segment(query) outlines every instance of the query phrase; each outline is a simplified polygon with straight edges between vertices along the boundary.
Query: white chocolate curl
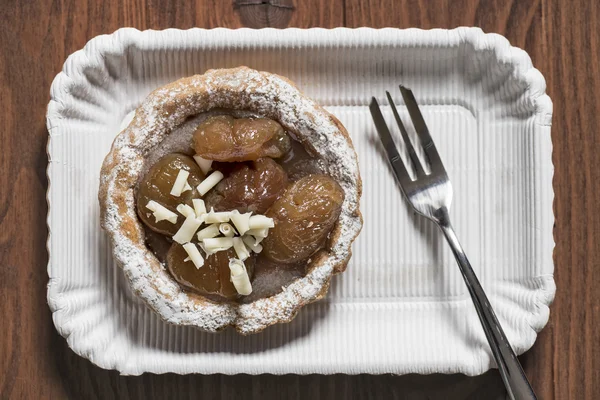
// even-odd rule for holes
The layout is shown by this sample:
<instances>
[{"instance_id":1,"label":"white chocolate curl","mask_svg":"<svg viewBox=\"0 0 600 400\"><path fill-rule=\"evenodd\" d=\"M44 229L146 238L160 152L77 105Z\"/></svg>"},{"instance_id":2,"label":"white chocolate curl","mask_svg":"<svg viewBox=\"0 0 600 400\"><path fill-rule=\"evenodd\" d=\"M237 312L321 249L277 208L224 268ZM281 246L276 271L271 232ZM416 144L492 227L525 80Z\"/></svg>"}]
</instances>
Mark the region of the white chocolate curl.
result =
<instances>
[{"instance_id":1,"label":"white chocolate curl","mask_svg":"<svg viewBox=\"0 0 600 400\"><path fill-rule=\"evenodd\" d=\"M220 231L219 230L219 224L213 224L199 231L197 235L198 240L201 241L208 238L213 238L219 235Z\"/></svg>"},{"instance_id":2,"label":"white chocolate curl","mask_svg":"<svg viewBox=\"0 0 600 400\"><path fill-rule=\"evenodd\" d=\"M174 196L179 197L184 190L186 186L189 173L188 171L181 169L180 169L178 173L177 177L170 192L170 194Z\"/></svg>"},{"instance_id":3,"label":"white chocolate curl","mask_svg":"<svg viewBox=\"0 0 600 400\"><path fill-rule=\"evenodd\" d=\"M223 235L227 237L231 237L235 236L235 232L236 233L233 227L228 223L221 223L219 226L219 230Z\"/></svg>"},{"instance_id":4,"label":"white chocolate curl","mask_svg":"<svg viewBox=\"0 0 600 400\"><path fill-rule=\"evenodd\" d=\"M252 229L256 229L273 228L274 226L274 222L272 218L267 217L263 215L255 215L250 217L249 222L249 228Z\"/></svg>"},{"instance_id":5,"label":"white chocolate curl","mask_svg":"<svg viewBox=\"0 0 600 400\"><path fill-rule=\"evenodd\" d=\"M212 207L210 212L206 214L205 221L207 223L218 223L229 222L230 218L231 212L215 212L213 208Z\"/></svg>"},{"instance_id":6,"label":"white chocolate curl","mask_svg":"<svg viewBox=\"0 0 600 400\"><path fill-rule=\"evenodd\" d=\"M263 249L262 245L256 243L256 242L255 238L251 236L246 235L242 237L243 242L254 252L256 253L260 253Z\"/></svg>"},{"instance_id":7,"label":"white chocolate curl","mask_svg":"<svg viewBox=\"0 0 600 400\"><path fill-rule=\"evenodd\" d=\"M244 234L249 235L259 238L264 238L268 236L269 229L268 228L264 228L262 229L253 229L249 230Z\"/></svg>"},{"instance_id":8,"label":"white chocolate curl","mask_svg":"<svg viewBox=\"0 0 600 400\"><path fill-rule=\"evenodd\" d=\"M233 240L233 247L238 257L241 261L244 261L251 256L243 241L241 237L234 237Z\"/></svg>"},{"instance_id":9,"label":"white chocolate curl","mask_svg":"<svg viewBox=\"0 0 600 400\"><path fill-rule=\"evenodd\" d=\"M189 261L190 259L194 264L197 269L200 269L204 264L204 260L201 255L196 245L192 243L185 243L187 244L183 244L183 248L187 253L189 257Z\"/></svg>"},{"instance_id":10,"label":"white chocolate curl","mask_svg":"<svg viewBox=\"0 0 600 400\"><path fill-rule=\"evenodd\" d=\"M204 200L200 199L193 199L192 201L196 215L197 217L201 217L203 215L207 213L207 212Z\"/></svg>"},{"instance_id":11,"label":"white chocolate curl","mask_svg":"<svg viewBox=\"0 0 600 400\"><path fill-rule=\"evenodd\" d=\"M183 244L191 241L191 240L203 221L195 217L195 215L189 215L184 222L180 228L173 237L173 240L181 244Z\"/></svg>"},{"instance_id":12,"label":"white chocolate curl","mask_svg":"<svg viewBox=\"0 0 600 400\"><path fill-rule=\"evenodd\" d=\"M245 235L252 237L254 240L254 245L257 246L264 240L264 237L259 236L255 236Z\"/></svg>"},{"instance_id":13,"label":"white chocolate curl","mask_svg":"<svg viewBox=\"0 0 600 400\"><path fill-rule=\"evenodd\" d=\"M202 197L211 189L219 183L225 176L219 171L215 171L208 176L198 185L197 190Z\"/></svg>"},{"instance_id":14,"label":"white chocolate curl","mask_svg":"<svg viewBox=\"0 0 600 400\"><path fill-rule=\"evenodd\" d=\"M205 159L198 155L194 155L193 157L196 162L202 171L205 175L210 171L211 167L213 161Z\"/></svg>"},{"instance_id":15,"label":"white chocolate curl","mask_svg":"<svg viewBox=\"0 0 600 400\"><path fill-rule=\"evenodd\" d=\"M235 259L230 259L229 264L231 280L238 293L242 295L248 295L252 293L252 288L248 274L246 268L244 264L241 260L233 258Z\"/></svg>"},{"instance_id":16,"label":"white chocolate curl","mask_svg":"<svg viewBox=\"0 0 600 400\"><path fill-rule=\"evenodd\" d=\"M185 217L187 218L188 217L191 215L196 216L196 213L195 213L193 208L188 205L184 204L181 204L176 207L177 211Z\"/></svg>"},{"instance_id":17,"label":"white chocolate curl","mask_svg":"<svg viewBox=\"0 0 600 400\"><path fill-rule=\"evenodd\" d=\"M235 226L239 234L243 235L250 229L249 225L249 221L251 216L251 213L240 214L236 209L231 212L230 219Z\"/></svg>"},{"instance_id":18,"label":"white chocolate curl","mask_svg":"<svg viewBox=\"0 0 600 400\"><path fill-rule=\"evenodd\" d=\"M160 204L152 200L151 199L145 207L152 211L155 218L155 222L159 222L163 220L166 220L173 224L177 222L178 215L176 214Z\"/></svg>"},{"instance_id":19,"label":"white chocolate curl","mask_svg":"<svg viewBox=\"0 0 600 400\"><path fill-rule=\"evenodd\" d=\"M249 230L246 232L246 236L251 236L254 238L254 242L255 246L260 244L268 235L269 230L268 228L264 228L262 229L253 229Z\"/></svg>"},{"instance_id":20,"label":"white chocolate curl","mask_svg":"<svg viewBox=\"0 0 600 400\"><path fill-rule=\"evenodd\" d=\"M215 253L216 252L223 251L227 250L233 246L233 238L229 237L220 237L218 238L209 238L203 239L203 243L205 248L207 252Z\"/></svg>"},{"instance_id":21,"label":"white chocolate curl","mask_svg":"<svg viewBox=\"0 0 600 400\"><path fill-rule=\"evenodd\" d=\"M203 243L201 242L199 242L198 245L206 255L207 257L211 255L212 254L214 253L212 253L207 251Z\"/></svg>"}]
</instances>

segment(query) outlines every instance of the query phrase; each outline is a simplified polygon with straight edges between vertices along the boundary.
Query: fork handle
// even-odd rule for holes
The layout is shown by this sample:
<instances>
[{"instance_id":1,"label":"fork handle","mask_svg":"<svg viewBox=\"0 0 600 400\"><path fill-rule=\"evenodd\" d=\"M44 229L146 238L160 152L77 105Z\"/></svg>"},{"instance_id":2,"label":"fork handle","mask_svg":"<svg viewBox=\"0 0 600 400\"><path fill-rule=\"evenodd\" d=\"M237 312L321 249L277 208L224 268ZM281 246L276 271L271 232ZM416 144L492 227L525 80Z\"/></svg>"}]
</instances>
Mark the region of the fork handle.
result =
<instances>
[{"instance_id":1,"label":"fork handle","mask_svg":"<svg viewBox=\"0 0 600 400\"><path fill-rule=\"evenodd\" d=\"M507 390L509 397L514 400L525 400L536 399L536 396L515 354L510 345L487 297L461 246L448 218L438 224L450 245L465 281L486 336L499 369L500 374Z\"/></svg>"}]
</instances>

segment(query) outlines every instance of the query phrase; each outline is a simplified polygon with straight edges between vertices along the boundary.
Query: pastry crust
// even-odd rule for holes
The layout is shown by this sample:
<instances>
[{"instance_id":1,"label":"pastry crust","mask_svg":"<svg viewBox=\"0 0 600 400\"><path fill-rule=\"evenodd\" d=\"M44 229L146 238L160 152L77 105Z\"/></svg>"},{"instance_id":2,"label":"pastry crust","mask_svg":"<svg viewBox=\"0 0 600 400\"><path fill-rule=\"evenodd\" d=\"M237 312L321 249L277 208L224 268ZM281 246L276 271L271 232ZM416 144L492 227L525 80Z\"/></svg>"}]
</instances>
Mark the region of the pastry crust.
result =
<instances>
[{"instance_id":1,"label":"pastry crust","mask_svg":"<svg viewBox=\"0 0 600 400\"><path fill-rule=\"evenodd\" d=\"M207 331L217 331L231 325L242 334L256 333L273 324L291 321L302 306L322 298L326 294L332 275L344 271L351 256L351 245L362 228L362 218L358 207L362 188L356 154L346 130L336 118L302 93L287 79L270 73L239 67L240 68L209 70L204 74L181 79L152 92L138 108L130 125L117 136L101 170L99 197L101 209L101 225L111 238L114 256L119 266L123 269L132 290L165 321L179 325L191 325ZM198 295L184 291L170 276L145 243L144 231L135 211L134 189L144 164L145 155L188 118L216 108L246 110L278 121L285 129L294 133L300 141L324 160L328 173L339 182L346 194L340 217L330 236L329 250L322 250L311 258L306 276L295 281L278 294L246 304L216 303Z\"/></svg>"}]
</instances>

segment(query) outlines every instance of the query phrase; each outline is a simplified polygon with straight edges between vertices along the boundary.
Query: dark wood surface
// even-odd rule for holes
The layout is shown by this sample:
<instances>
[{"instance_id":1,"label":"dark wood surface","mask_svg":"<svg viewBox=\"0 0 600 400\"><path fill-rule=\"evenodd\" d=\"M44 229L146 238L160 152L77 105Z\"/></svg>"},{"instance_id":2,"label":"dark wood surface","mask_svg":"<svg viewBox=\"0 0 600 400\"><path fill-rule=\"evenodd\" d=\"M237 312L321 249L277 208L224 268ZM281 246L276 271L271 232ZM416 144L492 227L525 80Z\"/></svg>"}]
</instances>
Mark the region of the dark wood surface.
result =
<instances>
[{"instance_id":1,"label":"dark wood surface","mask_svg":"<svg viewBox=\"0 0 600 400\"><path fill-rule=\"evenodd\" d=\"M347 26L449 28L464 25L482 27L485 31L503 34L515 45L526 49L547 80L548 91L554 102L553 137L555 173L555 276L558 289L547 327L540 334L535 346L520 359L540 399L591 399L600 397L600 215L597 211L600 195L600 2L593 0L515 0L511 1L447 0L372 0L294 1L295 11L268 10L288 2L274 0L235 6L233 1L89 0L48 0L30 1L2 0L0 8L0 216L0 399L72 398L76 399L151 398L248 398L327 399L331 398L392 399L503 398L504 393L497 370L472 379L461 375L407 376L232 376L163 376L120 377L117 372L101 370L69 350L64 339L55 332L46 302L47 265L46 238L46 141L45 114L50 84L69 54L81 48L90 38L126 26L147 29L206 27L237 27L254 24L287 25L305 28Z\"/></svg>"}]
</instances>

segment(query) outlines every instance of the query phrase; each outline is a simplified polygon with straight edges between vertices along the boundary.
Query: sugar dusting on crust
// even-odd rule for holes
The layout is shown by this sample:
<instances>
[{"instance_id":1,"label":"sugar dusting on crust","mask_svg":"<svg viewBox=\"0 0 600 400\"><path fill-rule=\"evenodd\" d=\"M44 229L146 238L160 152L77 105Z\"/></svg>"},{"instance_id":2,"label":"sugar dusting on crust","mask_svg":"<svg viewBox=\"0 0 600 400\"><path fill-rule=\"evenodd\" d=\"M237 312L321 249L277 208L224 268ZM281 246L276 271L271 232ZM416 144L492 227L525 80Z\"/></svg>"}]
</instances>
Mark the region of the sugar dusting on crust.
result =
<instances>
[{"instance_id":1,"label":"sugar dusting on crust","mask_svg":"<svg viewBox=\"0 0 600 400\"><path fill-rule=\"evenodd\" d=\"M303 95L289 80L276 75L243 67L232 69L210 70L204 74L181 79L151 93L136 111L133 121L115 140L102 168L99 195L101 210L101 224L111 237L116 260L123 269L133 291L167 322L180 325L192 325L207 331L217 331L229 325L233 326L242 334L257 333L272 324L291 321L301 307L324 296L333 275L344 270L351 255L351 245L362 227L362 220L359 210L361 185L356 154L346 131L339 121L312 100ZM144 157L170 133L188 117L215 109L222 108L250 111L279 121L285 129L295 133L300 141L311 147L324 161L330 175L339 182L345 192L345 199L339 221L331 235L331 250L312 259L306 276L295 281L278 294L246 304L219 304L183 291L162 267L159 261L146 247L142 228L136 216L133 189L144 166Z\"/></svg>"}]
</instances>

